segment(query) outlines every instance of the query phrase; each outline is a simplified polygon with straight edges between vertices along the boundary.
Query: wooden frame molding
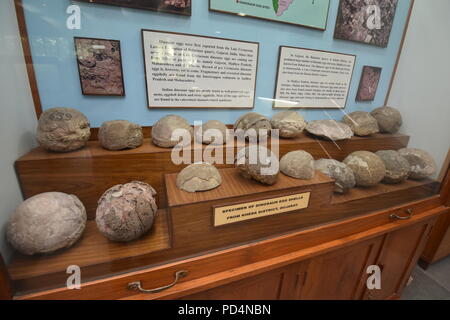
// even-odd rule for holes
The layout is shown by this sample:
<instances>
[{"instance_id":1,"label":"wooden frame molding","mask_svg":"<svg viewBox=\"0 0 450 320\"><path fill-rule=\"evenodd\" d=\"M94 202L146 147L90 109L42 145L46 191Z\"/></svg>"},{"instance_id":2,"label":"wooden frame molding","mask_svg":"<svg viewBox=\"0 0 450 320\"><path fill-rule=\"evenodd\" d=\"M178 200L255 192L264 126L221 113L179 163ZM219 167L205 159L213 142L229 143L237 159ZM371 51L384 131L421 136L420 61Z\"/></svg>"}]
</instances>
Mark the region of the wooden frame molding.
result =
<instances>
[{"instance_id":1,"label":"wooden frame molding","mask_svg":"<svg viewBox=\"0 0 450 320\"><path fill-rule=\"evenodd\" d=\"M22 0L14 0L17 19L21 41L29 82L36 115L38 119L42 113L42 106L39 92L37 82L31 51L29 39L26 24L25 17Z\"/></svg>"},{"instance_id":2,"label":"wooden frame molding","mask_svg":"<svg viewBox=\"0 0 450 320\"><path fill-rule=\"evenodd\" d=\"M2 256L0 255L0 300L11 300L13 297L13 290L12 286L6 266Z\"/></svg>"}]
</instances>

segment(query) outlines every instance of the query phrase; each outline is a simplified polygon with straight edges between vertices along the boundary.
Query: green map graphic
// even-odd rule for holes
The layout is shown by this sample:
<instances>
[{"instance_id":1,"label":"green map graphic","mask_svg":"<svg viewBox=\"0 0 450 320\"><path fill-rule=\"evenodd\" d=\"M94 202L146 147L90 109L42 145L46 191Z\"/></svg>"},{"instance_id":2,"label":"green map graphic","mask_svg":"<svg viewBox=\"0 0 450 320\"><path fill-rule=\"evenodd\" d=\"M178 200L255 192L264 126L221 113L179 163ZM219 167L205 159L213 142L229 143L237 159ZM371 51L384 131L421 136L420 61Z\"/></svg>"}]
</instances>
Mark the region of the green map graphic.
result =
<instances>
[{"instance_id":1,"label":"green map graphic","mask_svg":"<svg viewBox=\"0 0 450 320\"><path fill-rule=\"evenodd\" d=\"M275 13L278 12L278 0L273 0L273 6Z\"/></svg>"},{"instance_id":2,"label":"green map graphic","mask_svg":"<svg viewBox=\"0 0 450 320\"><path fill-rule=\"evenodd\" d=\"M327 29L326 28L327 19L330 0L210 0L210 10L225 13L233 13L242 16L255 17L270 20L298 25L307 26L323 30Z\"/></svg>"}]
</instances>

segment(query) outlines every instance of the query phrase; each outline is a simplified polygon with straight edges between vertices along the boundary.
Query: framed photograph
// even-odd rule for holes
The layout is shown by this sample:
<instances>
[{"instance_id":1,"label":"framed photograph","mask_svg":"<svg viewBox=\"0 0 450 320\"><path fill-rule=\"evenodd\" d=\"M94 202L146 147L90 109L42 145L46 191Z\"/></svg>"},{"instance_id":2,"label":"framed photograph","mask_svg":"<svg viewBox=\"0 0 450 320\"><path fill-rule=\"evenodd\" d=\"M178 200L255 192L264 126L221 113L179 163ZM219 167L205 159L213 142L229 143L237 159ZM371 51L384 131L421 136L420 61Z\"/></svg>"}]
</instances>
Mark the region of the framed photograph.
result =
<instances>
[{"instance_id":1,"label":"framed photograph","mask_svg":"<svg viewBox=\"0 0 450 320\"><path fill-rule=\"evenodd\" d=\"M91 3L110 5L125 7L140 9L172 13L182 15L191 16L191 6L192 0L75 0L77 1Z\"/></svg>"},{"instance_id":2,"label":"framed photograph","mask_svg":"<svg viewBox=\"0 0 450 320\"><path fill-rule=\"evenodd\" d=\"M209 0L209 10L214 11L268 20L302 26L322 30L326 30L330 0L247 0L243 1L239 0Z\"/></svg>"},{"instance_id":3,"label":"framed photograph","mask_svg":"<svg viewBox=\"0 0 450 320\"><path fill-rule=\"evenodd\" d=\"M360 42L381 47L387 47L396 11L398 0L372 0L368 1L362 0L341 0L340 2L335 30L334 38Z\"/></svg>"},{"instance_id":4,"label":"framed photograph","mask_svg":"<svg viewBox=\"0 0 450 320\"><path fill-rule=\"evenodd\" d=\"M379 82L381 76L382 68L369 66L364 66L363 69L361 78L357 95L356 101L373 101L375 98Z\"/></svg>"},{"instance_id":5,"label":"framed photograph","mask_svg":"<svg viewBox=\"0 0 450 320\"><path fill-rule=\"evenodd\" d=\"M114 40L75 37L74 40L81 88L83 95L125 96L125 92L123 74L121 52L120 41Z\"/></svg>"},{"instance_id":6,"label":"framed photograph","mask_svg":"<svg viewBox=\"0 0 450 320\"><path fill-rule=\"evenodd\" d=\"M154 108L253 108L254 106L259 47L259 43L237 40L152 30L142 30L142 38L147 89L148 107Z\"/></svg>"},{"instance_id":7,"label":"framed photograph","mask_svg":"<svg viewBox=\"0 0 450 320\"><path fill-rule=\"evenodd\" d=\"M273 108L338 109L344 109L346 105L356 59L355 55L333 52L301 48L284 46L280 46L277 77L274 99Z\"/></svg>"}]
</instances>

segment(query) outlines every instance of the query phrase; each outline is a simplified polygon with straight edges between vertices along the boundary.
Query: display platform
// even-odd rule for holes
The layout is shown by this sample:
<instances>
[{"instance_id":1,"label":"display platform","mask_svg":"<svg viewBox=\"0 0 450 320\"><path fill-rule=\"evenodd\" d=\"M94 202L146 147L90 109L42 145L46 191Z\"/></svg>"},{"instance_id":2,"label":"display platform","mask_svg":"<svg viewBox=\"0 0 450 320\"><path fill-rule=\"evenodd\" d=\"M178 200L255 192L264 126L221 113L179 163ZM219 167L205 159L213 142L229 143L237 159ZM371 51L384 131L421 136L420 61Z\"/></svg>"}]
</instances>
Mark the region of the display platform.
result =
<instances>
[{"instance_id":1,"label":"display platform","mask_svg":"<svg viewBox=\"0 0 450 320\"><path fill-rule=\"evenodd\" d=\"M141 239L128 243L114 243L104 238L97 230L93 221L89 221L84 237L72 248L49 255L32 257L16 254L8 268L15 287L20 294L39 290L64 286L67 279L66 267L72 263L80 265L84 282L122 273L176 261L182 258L192 257L222 249L266 239L311 227L319 226L414 201L431 197L436 194L437 183L431 180L413 181L409 180L399 185L381 185L371 188L355 188L347 195L332 195L333 181L318 172L315 179L308 181L293 179L280 174L279 184L267 187L241 177L237 174L236 169L219 169L225 182L221 187L207 192L191 194L174 188L175 174L166 174L167 192L170 207L165 210L159 210L155 224L150 232ZM217 206L239 203L249 200L267 199L288 194L298 194L306 191L311 192L309 207L301 210L214 227L213 208ZM361 230L382 224L390 220L387 216L381 219L377 218L370 223L366 221Z\"/></svg>"},{"instance_id":2,"label":"display platform","mask_svg":"<svg viewBox=\"0 0 450 320\"><path fill-rule=\"evenodd\" d=\"M87 147L74 152L64 153L49 153L39 146L16 161L16 169L22 190L25 199L37 194L56 190L78 196L85 206L90 220L94 218L98 200L104 191L116 184L125 183L135 180L146 182L152 185L158 193L157 202L159 208L166 208L166 199L163 178L163 174L179 172L187 165L175 165L171 160L172 149L162 148L155 146L148 137L149 131L145 130L146 138L143 145L137 149L121 151L109 151L102 148L97 140L89 141ZM409 136L398 134L377 134L370 137L354 137L350 140L333 142L313 137L304 134L294 139L281 139L279 145L280 157L291 151L300 150L306 150L315 158L331 158L341 161L349 154L355 151L362 150L374 152L380 150L396 150L406 147L409 141ZM225 147L223 151L224 158L228 152L233 160L237 147ZM233 167L233 164L216 164L217 168ZM204 150L206 146L200 146Z\"/></svg>"}]
</instances>

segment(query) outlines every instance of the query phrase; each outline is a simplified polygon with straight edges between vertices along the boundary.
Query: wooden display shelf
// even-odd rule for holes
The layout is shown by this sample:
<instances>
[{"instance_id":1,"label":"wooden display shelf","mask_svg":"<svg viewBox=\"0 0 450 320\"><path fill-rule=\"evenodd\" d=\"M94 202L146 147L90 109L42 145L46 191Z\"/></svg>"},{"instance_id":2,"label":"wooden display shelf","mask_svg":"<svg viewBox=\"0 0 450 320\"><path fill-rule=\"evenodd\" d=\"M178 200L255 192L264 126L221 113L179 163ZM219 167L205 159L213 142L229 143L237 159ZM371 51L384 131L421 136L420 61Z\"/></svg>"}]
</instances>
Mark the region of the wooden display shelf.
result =
<instances>
[{"instance_id":1,"label":"wooden display shelf","mask_svg":"<svg viewBox=\"0 0 450 320\"><path fill-rule=\"evenodd\" d=\"M166 210L159 210L157 219L151 232L141 239L125 244L110 242L99 233L93 221L89 221L84 236L73 247L47 256L29 257L16 254L8 267L15 289L21 294L33 291L64 286L68 276L65 269L72 264L81 266L83 282L114 275L146 267L166 264L184 258L273 237L312 227L329 224L372 212L405 204L422 199L433 199L435 182L430 180L416 181L407 181L400 185L382 185L372 188L356 189L347 195L331 195L332 184L330 179L318 173L314 181L319 187L316 201L311 209L305 209L298 212L276 215L214 228L212 224L212 212L207 208L208 213L198 214L197 209L218 201L233 201L237 195L247 194L248 199L256 200L261 197L279 194L284 184L290 194L292 190L307 190L315 184L310 181L295 180L280 174L280 184L266 187L256 182L239 177L234 169L222 169L221 174L230 183L224 183L231 197L224 199L224 193L210 192L190 194L183 192L177 193L173 186L174 175L169 175L168 193L176 195L171 203L183 211L173 214ZM359 226L354 225L355 233L390 221L387 216ZM250 196L251 189L258 192Z\"/></svg>"},{"instance_id":2,"label":"wooden display shelf","mask_svg":"<svg viewBox=\"0 0 450 320\"><path fill-rule=\"evenodd\" d=\"M437 193L438 189L439 183L434 180L427 179L417 181L413 180L406 180L405 182L398 184L387 184L381 183L375 186L368 188L363 188L359 187L351 189L348 193L342 194L334 194L332 201L332 204L335 205L354 201L361 200L367 198L373 198L385 194L391 194L408 190L411 192L413 191L411 190L422 191L426 194L430 192Z\"/></svg>"},{"instance_id":3,"label":"wooden display shelf","mask_svg":"<svg viewBox=\"0 0 450 320\"><path fill-rule=\"evenodd\" d=\"M226 199L226 203L236 201L236 198L248 196L252 196L252 199L256 200L260 197L264 198L266 193L271 193L279 191L289 193L291 189L298 191L301 189L310 190L319 186L325 188L328 195L320 200L326 204L330 202L332 194L329 190L333 188L334 180L318 171L316 173L314 178L309 180L303 180L292 178L280 173L277 182L273 185L265 185L250 179L243 178L235 168L219 169L222 179L222 184L215 189L204 192L198 192L192 193L181 190L176 186L176 180L177 174L168 174L165 178L168 202L168 208L216 201Z\"/></svg>"},{"instance_id":4,"label":"wooden display shelf","mask_svg":"<svg viewBox=\"0 0 450 320\"><path fill-rule=\"evenodd\" d=\"M187 165L174 165L171 159L172 149L162 148L156 146L151 143L150 138L145 138L142 146L136 149L121 151L109 151L102 148L98 141L89 141L86 147L77 151L66 153L56 153L48 152L39 147L33 150L16 161L16 169L24 198L28 198L37 194L45 192L57 191L77 195L85 205L89 219L94 219L98 200L107 189L117 184L125 183L135 180L146 182L152 185L158 193L157 202L159 208L165 208L167 204L164 186L164 174L178 172ZM360 150L374 151L392 149L396 150L408 146L409 137L401 134L377 134L367 138L355 137L349 140L334 142L321 139L304 134L296 139L281 139L279 146L280 157L291 151L298 150L304 150L310 153L316 158L333 158L341 161L352 152ZM218 147L223 149L224 158L229 153L233 159L237 146L232 147ZM230 168L233 164L217 164L217 168ZM206 146L200 146L203 150ZM191 149L192 153L197 149Z\"/></svg>"},{"instance_id":5,"label":"wooden display shelf","mask_svg":"<svg viewBox=\"0 0 450 320\"><path fill-rule=\"evenodd\" d=\"M66 268L71 265L76 265L80 267L82 271L86 267L93 266L104 263L109 263L113 261L160 251L165 250L170 248L170 241L167 221L166 210L158 210L154 224L149 232L138 240L126 243L116 242L110 241L98 231L95 221L88 221L83 236L75 245L68 249L62 250L48 255L32 256L28 256L16 253L9 267L10 276L13 281L35 277L58 272L65 272Z\"/></svg>"}]
</instances>

